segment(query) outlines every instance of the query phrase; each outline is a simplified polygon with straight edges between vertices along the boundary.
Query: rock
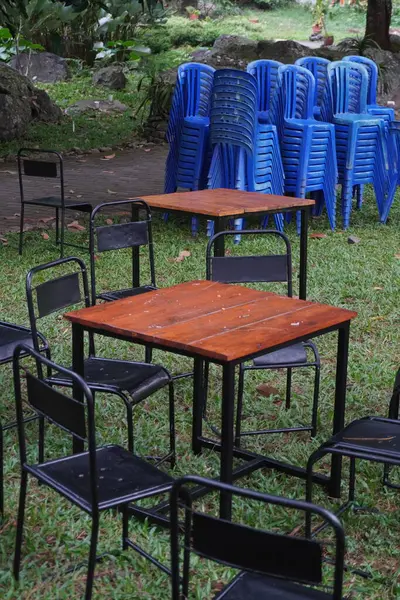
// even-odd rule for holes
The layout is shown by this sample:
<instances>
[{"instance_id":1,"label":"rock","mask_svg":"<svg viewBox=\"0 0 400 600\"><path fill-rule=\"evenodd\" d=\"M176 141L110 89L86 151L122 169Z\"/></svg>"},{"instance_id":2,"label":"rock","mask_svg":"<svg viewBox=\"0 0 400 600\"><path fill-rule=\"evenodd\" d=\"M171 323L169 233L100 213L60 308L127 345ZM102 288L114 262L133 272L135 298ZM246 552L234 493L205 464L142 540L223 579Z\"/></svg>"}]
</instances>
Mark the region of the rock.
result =
<instances>
[{"instance_id":1,"label":"rock","mask_svg":"<svg viewBox=\"0 0 400 600\"><path fill-rule=\"evenodd\" d=\"M112 113L113 112L124 112L128 110L127 106L117 100L110 101L102 100L81 100L71 105L65 110L66 114L75 116L88 112Z\"/></svg>"},{"instance_id":2,"label":"rock","mask_svg":"<svg viewBox=\"0 0 400 600\"><path fill-rule=\"evenodd\" d=\"M212 50L214 54L226 55L232 58L254 60L258 58L257 49L258 44L256 41L237 35L220 35L215 41Z\"/></svg>"},{"instance_id":3,"label":"rock","mask_svg":"<svg viewBox=\"0 0 400 600\"><path fill-rule=\"evenodd\" d=\"M357 244L361 242L361 239L354 235L352 235L348 237L348 243L351 244Z\"/></svg>"},{"instance_id":4,"label":"rock","mask_svg":"<svg viewBox=\"0 0 400 600\"><path fill-rule=\"evenodd\" d=\"M390 37L391 46L392 52L396 53L400 52L400 35L396 34L391 34Z\"/></svg>"},{"instance_id":5,"label":"rock","mask_svg":"<svg viewBox=\"0 0 400 600\"><path fill-rule=\"evenodd\" d=\"M378 66L379 71L378 92L378 98L380 103L385 103L389 100L393 100L400 94L400 55L387 51L376 48L367 48L364 53L365 56L373 60Z\"/></svg>"},{"instance_id":6,"label":"rock","mask_svg":"<svg viewBox=\"0 0 400 600\"><path fill-rule=\"evenodd\" d=\"M64 58L48 52L30 53L22 53L12 58L10 62L10 66L33 81L48 83L53 83L65 80L69 77L69 72L68 65Z\"/></svg>"},{"instance_id":7,"label":"rock","mask_svg":"<svg viewBox=\"0 0 400 600\"><path fill-rule=\"evenodd\" d=\"M52 102L47 94L44 90L39 90L33 86L29 79L8 66L0 62L0 141L7 141L20 136L24 133L28 125L34 120L38 120L46 122L54 122L59 120L62 114L60 109Z\"/></svg>"},{"instance_id":8,"label":"rock","mask_svg":"<svg viewBox=\"0 0 400 600\"><path fill-rule=\"evenodd\" d=\"M307 56L314 55L314 52L308 48L297 42L289 40L284 40L275 42L268 40L263 40L258 43L258 58L263 59L270 59L279 61L286 64L293 64L298 59Z\"/></svg>"},{"instance_id":9,"label":"rock","mask_svg":"<svg viewBox=\"0 0 400 600\"><path fill-rule=\"evenodd\" d=\"M96 72L93 76L93 84L112 89L117 90L124 89L127 83L127 79L124 72L123 67L119 65L114 65L102 68Z\"/></svg>"}]
</instances>

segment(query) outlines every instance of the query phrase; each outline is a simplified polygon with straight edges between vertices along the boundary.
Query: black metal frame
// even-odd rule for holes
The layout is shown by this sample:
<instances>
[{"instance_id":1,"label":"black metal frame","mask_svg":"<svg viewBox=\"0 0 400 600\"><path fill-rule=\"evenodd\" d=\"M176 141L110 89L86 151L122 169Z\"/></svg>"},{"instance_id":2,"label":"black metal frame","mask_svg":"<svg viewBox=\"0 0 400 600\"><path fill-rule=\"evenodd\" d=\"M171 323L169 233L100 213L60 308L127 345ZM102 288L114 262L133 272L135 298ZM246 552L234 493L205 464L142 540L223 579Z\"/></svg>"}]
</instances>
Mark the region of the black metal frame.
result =
<instances>
[{"instance_id":1,"label":"black metal frame","mask_svg":"<svg viewBox=\"0 0 400 600\"><path fill-rule=\"evenodd\" d=\"M33 279L37 273L72 263L77 265L77 270L74 272L78 277L83 288L83 301L86 308L91 306L86 266L82 260L76 257L68 257L32 268L28 273L26 279L26 289L28 310L35 350L38 350L38 335L36 322L38 318L34 309L33 291L37 291L37 287L33 287ZM89 386L93 393L97 391L111 394L120 398L124 402L127 416L128 438L128 447L130 451L134 452L133 412L133 408L150 394L135 403L127 392L116 384L95 383L91 381ZM157 465L168 460L173 468L175 464L175 422L174 389L173 379L167 369L160 367L167 377L167 383L169 390L169 429L170 451L163 457L153 457ZM89 359L96 360L94 337L89 331ZM55 378L48 371L47 380L55 384L70 387L71 383ZM50 312L57 312L62 308L66 308L75 304L69 299L67 304L58 303L58 306L50 310ZM82 451L82 444L74 438L74 451ZM126 361L127 366L140 366L145 363ZM111 369L114 361L110 359L98 359L106 360ZM78 297L77 302L82 302L82 298ZM50 281L56 281L61 278L58 277ZM83 378L85 373L80 372ZM57 294L55 290L53 297ZM82 352L83 350L83 339L82 341Z\"/></svg>"},{"instance_id":2,"label":"black metal frame","mask_svg":"<svg viewBox=\"0 0 400 600\"><path fill-rule=\"evenodd\" d=\"M390 419L399 419L400 413L400 368L397 372L396 376L392 395L389 408L389 415L388 415ZM384 469L383 484L390 488L395 489L400 489L400 484L396 484L391 481L389 475L390 469L388 465L385 465Z\"/></svg>"},{"instance_id":3,"label":"black metal frame","mask_svg":"<svg viewBox=\"0 0 400 600\"><path fill-rule=\"evenodd\" d=\"M61 155L58 151L44 149L22 148L18 152L17 157L20 193L21 203L19 245L19 254L22 255L24 226L24 215L25 205L33 205L46 206L50 208L54 208L56 212L56 244L60 246L60 257L62 258L64 254L64 246L68 246L86 250L89 248L67 242L65 242L65 209L88 213L92 212L92 207L90 203L68 202L65 201L63 160ZM25 176L42 177L54 177L59 179L61 188L60 193L60 204L57 206L44 202L42 198L34 198L30 200L25 200L24 193L22 166L24 162L29 160L22 155L26 153L46 154L56 156L58 160L57 162L41 161L34 162L41 162L45 165L53 164L56 165L56 170L55 174L51 175L43 173L33 173L33 171ZM57 175L57 164L59 171L59 176Z\"/></svg>"},{"instance_id":4,"label":"black metal frame","mask_svg":"<svg viewBox=\"0 0 400 600\"><path fill-rule=\"evenodd\" d=\"M188 486L193 484L221 494L223 492L248 500L260 502L264 505L274 505L303 512L307 515L314 513L323 518L326 524L332 526L335 536L334 586L332 600L342 600L345 544L345 537L343 528L336 516L325 509L303 501L274 496L236 487L195 476L188 476L175 481L171 493L171 548L172 600L188 599L190 577L193 571L190 567L190 558L192 552L218 563L267 577L279 594L280 587L283 599L286 581L316 584L322 584L321 570L323 559L322 544L314 540L296 537L286 534L274 533L220 520L193 509L193 501L195 497ZM216 595L215 599L224 598L238 583L243 575L242 571ZM179 534L183 535L184 550L181 570ZM224 540L216 540L213 526L225 534ZM306 587L298 585L299 596L306 598ZM184 510L183 524L179 522L179 508ZM240 543L235 544L235 539L240 536ZM257 549L253 544L257 538Z\"/></svg>"},{"instance_id":5,"label":"black metal frame","mask_svg":"<svg viewBox=\"0 0 400 600\"><path fill-rule=\"evenodd\" d=\"M386 449L380 449L372 444L368 446L365 439L363 445L357 444L357 440L351 441L351 437L347 442L343 434L355 424L365 422L373 422L388 423L399 428L399 437L400 435L400 421L397 419L388 419L381 417L376 417L368 416L352 422L322 445L315 451L311 455L308 460L307 467L306 496L306 501L312 502L312 488L314 476L313 469L315 463L328 454L339 458L346 457L350 458L349 483L349 493L347 501L341 505L335 514L338 516L355 504L355 483L356 467L355 460L359 459L388 465L400 466L400 449L396 451L390 451ZM306 518L306 534L311 537L311 518ZM314 535L323 529L324 525L312 529ZM376 442L376 438L370 440Z\"/></svg>"},{"instance_id":6,"label":"black metal frame","mask_svg":"<svg viewBox=\"0 0 400 600\"><path fill-rule=\"evenodd\" d=\"M254 217L263 216L278 213L294 213L301 212L300 250L299 279L299 299L306 300L307 293L307 262L308 230L308 225L310 210L310 206L298 206L300 207L284 209L283 207L277 210L268 210L257 213L252 213L248 216ZM203 214L196 213L196 207L193 205L193 215L197 216L206 217L211 220L214 220L214 228L215 234L226 230L230 219L244 217L243 213L226 216L217 218L212 215ZM215 246L215 256L225 256L224 238L219 238L218 242ZM168 208L168 212L187 215L188 213L183 211L175 210ZM152 210L160 210L165 213L165 209L159 209L156 207L152 207Z\"/></svg>"},{"instance_id":7,"label":"black metal frame","mask_svg":"<svg viewBox=\"0 0 400 600\"><path fill-rule=\"evenodd\" d=\"M265 350L248 355L237 361L225 362L212 360L222 367L222 380L221 441L204 437L202 433L204 397L204 358L194 352L174 350L172 353L194 358L193 395L192 449L195 454L200 455L204 447L221 453L220 472L220 481L230 484L235 480L261 468L271 468L303 479L307 477L306 469L286 462L264 456L234 447L235 366L241 362L266 354ZM338 330L335 395L333 417L333 434L343 429L345 416L347 370L350 323L350 319L337 325L323 327L313 334L313 338ZM84 370L84 356L83 349L84 331L89 330L94 334L132 342L132 336L119 335L100 329L86 327L78 323L72 323L73 352L73 371L82 375ZM330 496L340 497L341 470L341 457L333 456L330 476L314 474L313 481L328 487ZM150 510L140 510L144 518L150 518L160 524L168 524L168 519L162 514L168 511L169 506L168 502ZM231 513L231 499L228 493L221 493L220 516L229 520ZM163 343L153 343L151 348L166 351L172 351ZM281 343L270 349L270 352L292 345L294 340L289 343ZM233 458L244 461L239 467L233 469ZM301 342L310 338L299 336L296 341ZM146 345L142 340L134 339L135 344ZM204 490L198 490L198 496L204 495ZM137 515L139 510L135 509L133 513Z\"/></svg>"},{"instance_id":8,"label":"black metal frame","mask_svg":"<svg viewBox=\"0 0 400 600\"><path fill-rule=\"evenodd\" d=\"M123 461L129 467L136 464L149 469L154 477L154 473L161 474L156 468L135 457L119 446L107 446L97 447L96 437L94 401L91 391L83 379L76 374L52 362L26 346L19 345L14 352L13 362L15 395L21 468L21 480L15 552L13 569L15 580L19 579L28 474L34 477L40 482L47 485L75 505L91 516L92 522L85 600L91 600L95 566L98 559L96 555L100 512L113 508L120 508L122 513L122 546L124 550L131 547L166 573L170 573L169 569L129 539L127 503L162 494L170 490L173 479L162 474L163 483L155 484L146 488L138 486L133 474L128 491L125 487L124 494L116 486L106 500L100 501L99 478L105 479L99 473L97 464L100 460L100 452L109 453L108 471L113 471L113 451L119 452L117 461L114 460L114 469L121 469ZM89 450L75 457L63 457L33 465L27 462L25 429L22 409L21 370L28 376L28 388L26 400L32 409L42 417L87 445ZM36 376L20 364L21 356L30 356L36 361L36 366L45 367L49 371L55 371L72 379L74 390L79 390L80 400L60 393L46 383L41 376L43 369L38 369ZM86 468L89 476L85 481L91 491L86 497L82 487L81 479L77 487L76 481L79 477L79 471ZM61 470L66 462L68 472L66 482L47 468Z\"/></svg>"},{"instance_id":9,"label":"black metal frame","mask_svg":"<svg viewBox=\"0 0 400 600\"><path fill-rule=\"evenodd\" d=\"M0 515L4 516L4 442L3 433L11 429L16 428L17 422L15 421L9 422L3 425L0 420ZM31 338L32 334L31 330L25 327L3 321L0 321L0 336L2 328L9 328L9 329L24 333ZM13 349L21 342L14 342L12 351L5 357L0 358L0 365L8 364L12 362L13 358ZM47 342L42 334L38 332L38 337L41 341L40 348L40 352L44 352L47 356L48 350ZM37 419L36 415L25 417L25 423L27 423Z\"/></svg>"},{"instance_id":10,"label":"black metal frame","mask_svg":"<svg viewBox=\"0 0 400 600\"><path fill-rule=\"evenodd\" d=\"M314 356L314 360L301 363L293 363L284 362L271 365L247 365L243 363L239 364L238 396L235 435L235 445L240 448L240 437L245 436L251 436L278 433L283 433L305 431L310 431L313 438L316 434L317 425L320 373L320 358L317 348L313 342L305 341L302 347L310 349ZM290 408L291 399L292 369L311 367L315 369L313 402L312 407L312 419L311 426L304 425L275 429L267 429L244 432L241 430L245 371L257 370L287 369L286 396L286 409ZM287 282L287 297L293 297L292 280L291 243L285 234L276 230L243 230L240 235L269 236L279 238L284 242L287 252L276 255L260 255L261 259L270 260L286 257L285 280L281 274L282 265L276 265L276 273L261 279L259 275L255 276L247 275L244 282L242 277L225 277L221 280L213 277L213 265L216 259L214 248L221 238L228 236L234 236L238 233L234 231L218 232L208 242L206 253L206 279L214 281L218 280L228 283L257 283L262 281L275 282ZM206 398L208 385L208 363L205 364ZM249 261L255 257L244 254L243 259ZM219 431L211 425L213 432L219 435ZM225 256L223 258L229 261L233 257ZM206 417L206 409L203 416Z\"/></svg>"},{"instance_id":11,"label":"black metal frame","mask_svg":"<svg viewBox=\"0 0 400 600\"><path fill-rule=\"evenodd\" d=\"M90 219L90 256L91 278L91 288L92 304L95 305L97 299L109 301L114 300L120 297L121 292L124 292L124 296L134 295L156 289L153 240L152 233L152 220L150 207L142 200L123 200L104 203L99 205L92 211ZM110 246L104 251L111 251L120 248L132 247L132 288L111 292L96 293L96 274L95 253L103 251L96 248L95 240L98 227L95 226L95 219L99 212L109 208L113 210L124 205L131 206L131 223L143 222L147 222L147 244L149 252L150 274L151 281L149 285L140 286L140 264L139 244L125 243L116 247ZM146 211L146 219L139 220L139 209ZM109 233L113 229L118 231L118 225L112 224L107 226ZM127 241L133 242L133 239ZM142 242L140 245L146 245Z\"/></svg>"}]
</instances>

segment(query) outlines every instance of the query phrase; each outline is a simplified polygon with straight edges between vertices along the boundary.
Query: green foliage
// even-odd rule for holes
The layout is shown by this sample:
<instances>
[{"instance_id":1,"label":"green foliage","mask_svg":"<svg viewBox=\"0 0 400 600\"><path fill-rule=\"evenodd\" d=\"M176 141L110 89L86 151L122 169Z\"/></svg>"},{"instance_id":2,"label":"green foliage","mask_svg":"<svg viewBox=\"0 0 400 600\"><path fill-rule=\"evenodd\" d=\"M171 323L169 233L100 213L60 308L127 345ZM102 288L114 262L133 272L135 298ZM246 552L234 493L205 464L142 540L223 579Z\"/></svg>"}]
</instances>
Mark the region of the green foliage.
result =
<instances>
[{"instance_id":1,"label":"green foliage","mask_svg":"<svg viewBox=\"0 0 400 600\"><path fill-rule=\"evenodd\" d=\"M4 62L8 62L15 55L26 50L40 51L44 50L43 46L31 42L21 37L16 39L12 36L10 30L7 28L0 28L0 61Z\"/></svg>"},{"instance_id":2,"label":"green foliage","mask_svg":"<svg viewBox=\"0 0 400 600\"><path fill-rule=\"evenodd\" d=\"M294 0L254 0L254 4L261 9L268 10L276 10L294 3Z\"/></svg>"},{"instance_id":3,"label":"green foliage","mask_svg":"<svg viewBox=\"0 0 400 600\"><path fill-rule=\"evenodd\" d=\"M99 42L94 45L94 49L97 51L96 60L114 60L122 62L125 61L137 61L144 56L148 56L151 52L150 48L137 45L137 40L129 40L125 41L117 40L106 43Z\"/></svg>"}]
</instances>

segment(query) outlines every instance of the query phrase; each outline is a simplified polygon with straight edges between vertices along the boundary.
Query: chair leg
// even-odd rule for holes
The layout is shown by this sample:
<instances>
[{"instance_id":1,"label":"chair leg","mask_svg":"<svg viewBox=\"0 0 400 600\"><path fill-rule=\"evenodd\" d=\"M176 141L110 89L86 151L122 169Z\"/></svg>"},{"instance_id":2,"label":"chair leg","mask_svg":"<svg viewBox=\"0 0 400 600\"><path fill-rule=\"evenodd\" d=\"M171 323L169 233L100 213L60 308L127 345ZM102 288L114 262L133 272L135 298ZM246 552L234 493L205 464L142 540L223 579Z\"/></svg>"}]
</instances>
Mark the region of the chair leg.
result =
<instances>
[{"instance_id":1,"label":"chair leg","mask_svg":"<svg viewBox=\"0 0 400 600\"><path fill-rule=\"evenodd\" d=\"M22 255L23 241L24 218L24 203L21 203L20 224L19 244L19 255Z\"/></svg>"},{"instance_id":2,"label":"chair leg","mask_svg":"<svg viewBox=\"0 0 400 600\"><path fill-rule=\"evenodd\" d=\"M19 576L21 559L21 555L23 536L24 519L25 513L25 509L27 486L28 481L27 480L28 476L27 472L23 470L21 476L20 490L19 503L17 523L17 527L15 549L13 569L14 576L17 581L19 580Z\"/></svg>"},{"instance_id":3,"label":"chair leg","mask_svg":"<svg viewBox=\"0 0 400 600\"><path fill-rule=\"evenodd\" d=\"M355 483L356 465L355 458L350 458L350 466L349 487L349 502L353 502L355 498Z\"/></svg>"},{"instance_id":4,"label":"chair leg","mask_svg":"<svg viewBox=\"0 0 400 600\"><path fill-rule=\"evenodd\" d=\"M129 523L128 506L124 505L122 509L122 549L126 551L129 547L127 540L129 536Z\"/></svg>"},{"instance_id":5,"label":"chair leg","mask_svg":"<svg viewBox=\"0 0 400 600\"><path fill-rule=\"evenodd\" d=\"M133 409L132 405L128 402L126 403L127 417L128 439L128 448L131 453L135 452L134 451L134 442L133 421Z\"/></svg>"},{"instance_id":6,"label":"chair leg","mask_svg":"<svg viewBox=\"0 0 400 600\"><path fill-rule=\"evenodd\" d=\"M4 515L4 464L3 435L3 428L0 422L0 514L2 518Z\"/></svg>"},{"instance_id":7,"label":"chair leg","mask_svg":"<svg viewBox=\"0 0 400 600\"><path fill-rule=\"evenodd\" d=\"M171 455L170 462L171 468L174 468L176 463L176 443L175 420L175 408L174 385L172 379L169 384L169 427L170 447L170 451Z\"/></svg>"},{"instance_id":8,"label":"chair leg","mask_svg":"<svg viewBox=\"0 0 400 600\"><path fill-rule=\"evenodd\" d=\"M39 417L39 424L38 455L38 459L39 463L43 463L44 461L44 448L45 426L45 422L43 417Z\"/></svg>"},{"instance_id":9,"label":"chair leg","mask_svg":"<svg viewBox=\"0 0 400 600\"><path fill-rule=\"evenodd\" d=\"M60 209L56 208L56 244L59 244L60 241L59 236L59 210Z\"/></svg>"},{"instance_id":10,"label":"chair leg","mask_svg":"<svg viewBox=\"0 0 400 600\"><path fill-rule=\"evenodd\" d=\"M208 390L209 380L209 362L205 360L204 367L204 375L203 373L204 381L204 391L203 412L203 418L207 417L206 416L207 410Z\"/></svg>"},{"instance_id":11,"label":"chair leg","mask_svg":"<svg viewBox=\"0 0 400 600\"><path fill-rule=\"evenodd\" d=\"M314 391L312 411L312 422L311 437L315 437L317 432L318 407L319 398L320 376L320 367L318 364L315 368Z\"/></svg>"},{"instance_id":12,"label":"chair leg","mask_svg":"<svg viewBox=\"0 0 400 600\"><path fill-rule=\"evenodd\" d=\"M235 441L235 446L240 447L241 429L242 410L243 404L244 382L244 376L245 370L243 364L240 364L239 368L238 389L237 411L236 416Z\"/></svg>"},{"instance_id":13,"label":"chair leg","mask_svg":"<svg viewBox=\"0 0 400 600\"><path fill-rule=\"evenodd\" d=\"M60 254L60 258L63 258L64 254L64 245L65 225L65 210L61 208L61 222L60 241L61 249Z\"/></svg>"},{"instance_id":14,"label":"chair leg","mask_svg":"<svg viewBox=\"0 0 400 600\"><path fill-rule=\"evenodd\" d=\"M289 409L291 405L291 397L292 377L292 369L288 367L287 372L286 393L286 399L285 403L286 409Z\"/></svg>"},{"instance_id":15,"label":"chair leg","mask_svg":"<svg viewBox=\"0 0 400 600\"><path fill-rule=\"evenodd\" d=\"M98 513L92 514L92 531L91 536L89 556L87 577L85 597L85 600L91 600L92 594L94 575L96 560L97 545L99 525L99 517Z\"/></svg>"},{"instance_id":16,"label":"chair leg","mask_svg":"<svg viewBox=\"0 0 400 600\"><path fill-rule=\"evenodd\" d=\"M153 350L151 347L147 346L145 348L145 362L147 363L151 363L152 361L152 354Z\"/></svg>"}]
</instances>

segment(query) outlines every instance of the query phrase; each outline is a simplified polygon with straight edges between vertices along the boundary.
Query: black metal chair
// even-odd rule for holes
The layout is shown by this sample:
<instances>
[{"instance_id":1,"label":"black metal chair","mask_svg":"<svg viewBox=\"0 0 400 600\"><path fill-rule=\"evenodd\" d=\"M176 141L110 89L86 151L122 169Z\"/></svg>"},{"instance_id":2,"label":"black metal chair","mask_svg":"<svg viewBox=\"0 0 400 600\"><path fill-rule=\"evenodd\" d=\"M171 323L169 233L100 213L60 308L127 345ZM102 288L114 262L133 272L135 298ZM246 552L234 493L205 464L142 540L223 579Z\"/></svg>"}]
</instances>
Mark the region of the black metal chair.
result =
<instances>
[{"instance_id":1,"label":"black metal chair","mask_svg":"<svg viewBox=\"0 0 400 600\"><path fill-rule=\"evenodd\" d=\"M355 504L356 459L384 464L384 483L388 485L389 466L400 466L400 422L399 418L390 419L377 416L368 416L353 421L323 444L310 455L307 466L306 500L312 502L313 472L315 463L328 454L350 458L349 481L349 492L347 501L339 507L335 514L339 515ZM392 411L397 404L399 396L393 401L396 391L396 385L391 404ZM307 518L307 533L311 535L311 520ZM321 530L322 526L314 528L314 532ZM399 371L395 382L399 383ZM391 484L391 487L398 488L397 484Z\"/></svg>"},{"instance_id":2,"label":"black metal chair","mask_svg":"<svg viewBox=\"0 0 400 600\"><path fill-rule=\"evenodd\" d=\"M87 248L74 244L65 242L64 238L65 228L65 210L72 210L87 213L92 211L92 204L73 201L66 201L65 197L64 180L63 161L62 157L58 152L51 150L45 150L26 148L21 148L18 153L18 168L20 192L21 203L20 214L20 231L19 254L22 254L24 226L24 217L25 205L36 205L55 209L56 215L56 244L60 244L60 256L63 257L64 253L64 246L70 246L87 250ZM60 189L59 194L43 197L34 197L26 200L24 189L24 177L33 177L48 178L59 181ZM56 160L35 160L26 157L33 154L48 155L56 158Z\"/></svg>"},{"instance_id":3,"label":"black metal chair","mask_svg":"<svg viewBox=\"0 0 400 600\"><path fill-rule=\"evenodd\" d=\"M96 304L97 299L109 301L145 293L156 289L151 216L150 208L143 200L125 200L100 204L92 211L90 221L90 253L91 275L91 287L92 303ZM132 286L118 290L96 293L96 254L126 248L132 248ZM113 210L126 205L131 208L131 222L96 226L96 219L100 212L108 209ZM142 246L147 246L148 251L150 282L144 285L140 285L140 266L139 251ZM145 211L145 219L139 219L139 210Z\"/></svg>"},{"instance_id":4,"label":"black metal chair","mask_svg":"<svg viewBox=\"0 0 400 600\"><path fill-rule=\"evenodd\" d=\"M301 431L310 431L312 436L316 435L320 376L320 358L315 344L311 341L306 341L256 358L251 365L241 364L239 368L238 397L235 439L235 444L240 447L240 438L244 436ZM311 367L315 369L314 390L312 409L312 421L310 426L297 426L286 428L246 431L241 431L243 401L244 379L245 372L251 370L278 369L287 369L286 394L286 408L290 407L291 399L292 369ZM287 295L292 298L292 276L291 245L286 235L276 230L243 230L240 234L244 236L271 237L276 238L283 242L285 251L275 255L237 256L226 255L221 257L214 255L214 245L219 238L237 235L234 231L219 232L208 241L206 257L206 279L227 283L247 283L278 282L287 283ZM307 350L311 351L314 360L309 360L307 356ZM208 377L208 365L206 365L206 384Z\"/></svg>"},{"instance_id":5,"label":"black metal chair","mask_svg":"<svg viewBox=\"0 0 400 600\"><path fill-rule=\"evenodd\" d=\"M166 369L157 365L96 357L93 335L89 335L89 354L85 362L85 380L91 390L116 395L124 401L127 413L128 437L128 448L132 453L134 448L133 421L133 408L151 395L165 386L169 386L169 432L170 450L165 456L156 458L158 464L168 459L173 467L175 463L175 439L174 394L173 380ZM50 314L83 302L86 307L91 306L86 267L81 258L69 257L35 267L28 272L26 280L26 290L29 315L35 349L38 350L37 320ZM58 275L34 286L34 280L38 274L43 274L49 270ZM72 386L71 379L60 379L49 374L47 380L58 385ZM65 268L72 265L76 268L71 272L65 274Z\"/></svg>"},{"instance_id":6,"label":"black metal chair","mask_svg":"<svg viewBox=\"0 0 400 600\"><path fill-rule=\"evenodd\" d=\"M171 494L171 546L172 600L187 600L195 595L190 593L190 579L196 568L190 564L192 552L204 558L241 570L236 577L214 596L215 599L234 600L266 599L271 600L312 600L342 600L345 541L344 531L337 517L323 508L301 501L273 496L239 488L195 476L187 476L175 482ZM307 514L317 514L332 527L335 536L334 587L330 593L315 588L322 585L323 546L318 541L259 529L240 523L226 521L193 509L192 505L195 497L187 487L192 484L200 485L218 493L228 493L243 499L245 506L254 501L264 505L260 510L266 510L268 504L295 510ZM183 525L178 520L180 508L184 510ZM184 546L182 566L180 560L180 548ZM180 544L180 534L184 536Z\"/></svg>"},{"instance_id":7,"label":"black metal chair","mask_svg":"<svg viewBox=\"0 0 400 600\"><path fill-rule=\"evenodd\" d=\"M20 344L24 344L30 347L33 346L32 334L29 328L6 322L0 320L0 365L11 363L13 358L13 353L16 347ZM16 427L17 425L16 421L12 421L5 424L0 423L0 514L4 515L4 475L3 471L4 463L4 447L3 432ZM42 335L38 333L40 344L40 352L47 352L48 347L46 341ZM29 422L36 419L36 415L25 417L25 422Z\"/></svg>"},{"instance_id":8,"label":"black metal chair","mask_svg":"<svg viewBox=\"0 0 400 600\"><path fill-rule=\"evenodd\" d=\"M91 516L92 522L85 600L91 600L96 557L100 512L118 507L122 512L122 537L123 549L131 547L165 572L170 573L169 569L129 539L128 503L161 494L170 490L173 480L170 476L118 445L109 445L97 447L94 402L91 391L85 382L76 374L55 364L26 346L17 346L14 356L14 378L21 470L21 479L16 542L13 571L15 578L19 579L28 475L53 489L73 504ZM64 456L36 464L27 461L27 445L22 408L24 400L38 415L87 444L87 451L71 456ZM31 356L40 367L59 373L59 378L71 380L83 394L83 403L66 395L44 381L38 373L34 374L21 363L21 354ZM26 393L21 390L21 370L26 378Z\"/></svg>"},{"instance_id":9,"label":"black metal chair","mask_svg":"<svg viewBox=\"0 0 400 600\"><path fill-rule=\"evenodd\" d=\"M400 415L400 369L399 369L396 376L392 395L390 403L389 412L389 419L399 419ZM400 489L400 484L393 483L390 479L389 474L390 469L388 465L385 465L384 470L384 474L383 483L388 487L395 489Z\"/></svg>"}]
</instances>

